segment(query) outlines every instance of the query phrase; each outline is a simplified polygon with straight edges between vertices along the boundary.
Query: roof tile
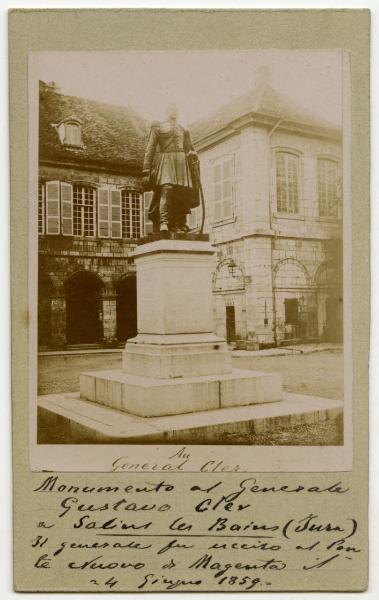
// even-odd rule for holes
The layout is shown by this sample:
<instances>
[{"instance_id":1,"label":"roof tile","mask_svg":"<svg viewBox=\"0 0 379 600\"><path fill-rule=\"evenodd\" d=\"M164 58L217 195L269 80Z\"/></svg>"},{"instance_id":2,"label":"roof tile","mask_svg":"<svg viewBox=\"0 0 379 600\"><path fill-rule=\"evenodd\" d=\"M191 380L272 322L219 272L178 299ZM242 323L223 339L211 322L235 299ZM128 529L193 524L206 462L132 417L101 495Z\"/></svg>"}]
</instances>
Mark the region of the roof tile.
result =
<instances>
[{"instance_id":1,"label":"roof tile","mask_svg":"<svg viewBox=\"0 0 379 600\"><path fill-rule=\"evenodd\" d=\"M142 168L143 157L150 123L130 108L116 106L82 98L65 95L58 93L41 82L40 91L39 153L40 160L54 160L61 162L87 163L112 166L118 169L138 170ZM82 147L66 146L61 143L55 126L68 117L77 117L82 123Z\"/></svg>"}]
</instances>

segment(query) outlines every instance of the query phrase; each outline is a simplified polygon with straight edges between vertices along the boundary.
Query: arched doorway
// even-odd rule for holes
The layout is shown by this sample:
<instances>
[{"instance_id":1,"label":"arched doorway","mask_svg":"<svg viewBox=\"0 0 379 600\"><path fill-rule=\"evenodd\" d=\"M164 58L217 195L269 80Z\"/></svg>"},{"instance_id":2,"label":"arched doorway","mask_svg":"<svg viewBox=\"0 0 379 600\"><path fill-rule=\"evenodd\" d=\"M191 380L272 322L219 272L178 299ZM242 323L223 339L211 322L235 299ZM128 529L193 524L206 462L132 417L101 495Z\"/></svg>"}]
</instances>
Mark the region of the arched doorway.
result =
<instances>
[{"instance_id":1,"label":"arched doorway","mask_svg":"<svg viewBox=\"0 0 379 600\"><path fill-rule=\"evenodd\" d=\"M246 340L247 336L246 307L245 309L245 278L241 267L240 267L231 256L221 260L218 264L215 272L213 276L213 292L216 302L216 331L218 335L225 338L229 344L240 345L242 340Z\"/></svg>"},{"instance_id":2,"label":"arched doorway","mask_svg":"<svg viewBox=\"0 0 379 600\"><path fill-rule=\"evenodd\" d=\"M103 336L102 325L102 305L101 298L103 285L101 281L95 274L85 271L74 274L65 284L66 296L66 335L68 344L91 344L100 342Z\"/></svg>"},{"instance_id":3,"label":"arched doorway","mask_svg":"<svg viewBox=\"0 0 379 600\"><path fill-rule=\"evenodd\" d=\"M38 285L38 348L48 348L51 344L51 304L54 287L48 275L44 274L39 274Z\"/></svg>"},{"instance_id":4,"label":"arched doorway","mask_svg":"<svg viewBox=\"0 0 379 600\"><path fill-rule=\"evenodd\" d=\"M122 278L119 282L117 288L116 310L117 314L117 337L119 342L124 342L128 339L137 336L137 301L136 276L132 275Z\"/></svg>"},{"instance_id":5,"label":"arched doorway","mask_svg":"<svg viewBox=\"0 0 379 600\"><path fill-rule=\"evenodd\" d=\"M288 258L278 262L274 270L274 290L275 312L275 326L276 338L278 342L292 342L311 338L315 335L316 321L316 315L314 291L310 285L309 279L309 275L304 265L295 259Z\"/></svg>"}]
</instances>

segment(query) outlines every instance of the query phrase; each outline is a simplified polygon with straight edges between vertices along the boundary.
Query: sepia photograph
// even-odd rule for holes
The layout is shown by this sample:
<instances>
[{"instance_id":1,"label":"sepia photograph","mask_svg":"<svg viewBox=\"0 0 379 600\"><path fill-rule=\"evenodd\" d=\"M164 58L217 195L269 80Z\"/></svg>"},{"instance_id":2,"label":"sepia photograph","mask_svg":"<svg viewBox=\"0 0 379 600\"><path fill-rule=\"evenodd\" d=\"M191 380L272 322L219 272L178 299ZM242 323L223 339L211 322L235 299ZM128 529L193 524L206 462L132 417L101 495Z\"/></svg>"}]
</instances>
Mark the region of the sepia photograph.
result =
<instances>
[{"instance_id":1,"label":"sepia photograph","mask_svg":"<svg viewBox=\"0 0 379 600\"><path fill-rule=\"evenodd\" d=\"M214 51L42 52L30 54L29 72L31 136L29 142L37 146L31 173L31 304L35 315L34 348L36 373L31 401L31 438L47 450L62 445L197 446L236 446L242 454L250 447L342 447L351 443L349 366L350 339L348 262L349 224L350 83L348 55L342 51L298 50Z\"/></svg>"},{"instance_id":2,"label":"sepia photograph","mask_svg":"<svg viewBox=\"0 0 379 600\"><path fill-rule=\"evenodd\" d=\"M9 80L11 219L12 423L13 497L13 585L16 592L51 593L207 592L284 594L365 591L368 584L368 542L374 524L368 519L369 431L375 421L368 415L370 330L370 10L110 9L20 9L9 12Z\"/></svg>"}]
</instances>

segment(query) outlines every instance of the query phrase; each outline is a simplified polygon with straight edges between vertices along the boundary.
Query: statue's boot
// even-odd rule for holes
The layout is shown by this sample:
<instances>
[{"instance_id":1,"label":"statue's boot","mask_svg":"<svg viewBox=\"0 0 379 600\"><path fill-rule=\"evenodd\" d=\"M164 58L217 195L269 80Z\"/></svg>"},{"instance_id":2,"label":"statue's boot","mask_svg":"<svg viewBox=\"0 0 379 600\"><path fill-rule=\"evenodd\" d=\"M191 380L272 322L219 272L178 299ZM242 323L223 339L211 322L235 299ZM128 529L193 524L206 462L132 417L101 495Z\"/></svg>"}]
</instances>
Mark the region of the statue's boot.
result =
<instances>
[{"instance_id":1,"label":"statue's boot","mask_svg":"<svg viewBox=\"0 0 379 600\"><path fill-rule=\"evenodd\" d=\"M172 189L171 185L166 184L161 187L160 192L160 202L159 206L160 216L160 231L169 231L169 222L171 211Z\"/></svg>"},{"instance_id":2,"label":"statue's boot","mask_svg":"<svg viewBox=\"0 0 379 600\"><path fill-rule=\"evenodd\" d=\"M189 227L187 225L186 220L187 216L186 213L178 212L176 216L176 224L175 222L176 227L176 231L180 233L185 233L189 231Z\"/></svg>"}]
</instances>

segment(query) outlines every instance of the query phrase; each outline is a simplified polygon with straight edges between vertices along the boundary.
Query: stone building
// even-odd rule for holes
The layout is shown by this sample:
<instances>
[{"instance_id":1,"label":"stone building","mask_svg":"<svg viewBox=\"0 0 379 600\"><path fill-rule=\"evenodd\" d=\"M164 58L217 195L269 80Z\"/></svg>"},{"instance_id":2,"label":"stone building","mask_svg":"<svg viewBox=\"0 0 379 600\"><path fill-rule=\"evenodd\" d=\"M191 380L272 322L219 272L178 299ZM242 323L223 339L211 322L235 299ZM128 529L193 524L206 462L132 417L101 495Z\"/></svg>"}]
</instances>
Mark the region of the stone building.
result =
<instances>
[{"instance_id":1,"label":"stone building","mask_svg":"<svg viewBox=\"0 0 379 600\"><path fill-rule=\"evenodd\" d=\"M199 153L206 208L205 228L217 248L213 281L215 330L240 348L257 348L306 339L338 341L342 340L342 282L341 131L318 121L264 83L190 127L195 146ZM136 333L136 283L132 252L139 238L148 228L141 184L141 171L149 124L133 110L61 94L55 85L40 83L40 99L38 228L39 238L39 349L70 348L89 346L117 346ZM196 230L201 220L200 209L190 214L189 225Z\"/></svg>"},{"instance_id":2,"label":"stone building","mask_svg":"<svg viewBox=\"0 0 379 600\"><path fill-rule=\"evenodd\" d=\"M38 318L38 340L40 349L98 345L117 345L136 333L136 279L131 252L145 228L143 198L140 173L149 124L133 110L60 94L56 86L40 83L39 167L38 220L39 245Z\"/></svg>"},{"instance_id":3,"label":"stone building","mask_svg":"<svg viewBox=\"0 0 379 600\"><path fill-rule=\"evenodd\" d=\"M221 108L208 118L197 122L191 128L195 146L199 153L206 208L205 231L209 232L217 250L213 287L215 299L216 332L243 348L257 348L300 340L342 341L342 275L341 130L319 121L275 91L266 81L250 92ZM191 215L190 224L196 229L201 217L197 208Z\"/></svg>"}]
</instances>

